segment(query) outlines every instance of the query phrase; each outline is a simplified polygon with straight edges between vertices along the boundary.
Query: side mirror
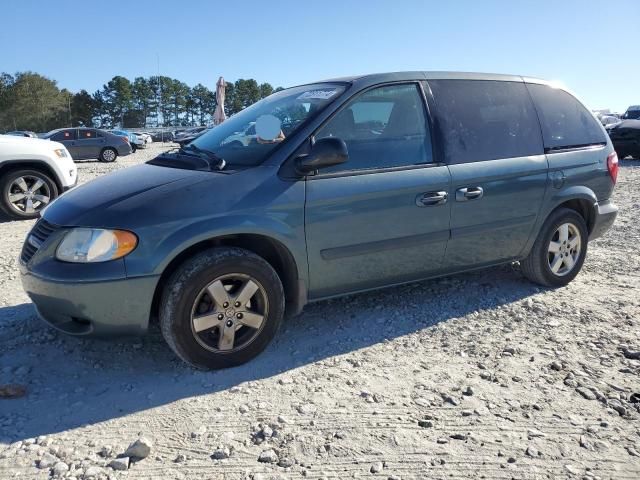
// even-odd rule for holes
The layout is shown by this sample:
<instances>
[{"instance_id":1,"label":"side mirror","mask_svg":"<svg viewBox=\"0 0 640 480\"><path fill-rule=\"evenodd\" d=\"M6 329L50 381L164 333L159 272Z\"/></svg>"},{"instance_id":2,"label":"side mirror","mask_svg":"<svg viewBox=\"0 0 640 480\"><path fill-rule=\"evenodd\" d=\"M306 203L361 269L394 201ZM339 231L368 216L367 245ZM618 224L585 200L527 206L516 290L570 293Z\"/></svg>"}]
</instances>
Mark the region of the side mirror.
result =
<instances>
[{"instance_id":1,"label":"side mirror","mask_svg":"<svg viewBox=\"0 0 640 480\"><path fill-rule=\"evenodd\" d=\"M320 169L344 163L348 160L348 150L346 144L342 139L334 137L327 137L318 140L313 145L309 154L300 157L296 159L296 171L302 175L305 175Z\"/></svg>"}]
</instances>

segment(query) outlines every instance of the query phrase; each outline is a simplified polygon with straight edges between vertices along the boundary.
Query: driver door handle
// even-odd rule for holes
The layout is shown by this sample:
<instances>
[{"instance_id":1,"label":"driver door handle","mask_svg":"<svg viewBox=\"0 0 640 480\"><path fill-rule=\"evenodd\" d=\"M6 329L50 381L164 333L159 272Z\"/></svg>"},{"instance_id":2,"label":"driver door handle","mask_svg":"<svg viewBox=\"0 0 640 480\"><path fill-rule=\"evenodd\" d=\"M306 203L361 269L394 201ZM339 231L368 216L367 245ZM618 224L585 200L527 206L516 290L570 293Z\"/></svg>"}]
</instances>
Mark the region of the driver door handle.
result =
<instances>
[{"instance_id":1,"label":"driver door handle","mask_svg":"<svg viewBox=\"0 0 640 480\"><path fill-rule=\"evenodd\" d=\"M468 187L460 188L456 190L456 201L460 202L464 202L466 201L479 199L483 197L483 188L478 186L474 187Z\"/></svg>"},{"instance_id":2,"label":"driver door handle","mask_svg":"<svg viewBox=\"0 0 640 480\"><path fill-rule=\"evenodd\" d=\"M446 191L440 191L436 192L429 192L421 194L416 197L416 205L420 207L441 205L447 202L448 195Z\"/></svg>"}]
</instances>

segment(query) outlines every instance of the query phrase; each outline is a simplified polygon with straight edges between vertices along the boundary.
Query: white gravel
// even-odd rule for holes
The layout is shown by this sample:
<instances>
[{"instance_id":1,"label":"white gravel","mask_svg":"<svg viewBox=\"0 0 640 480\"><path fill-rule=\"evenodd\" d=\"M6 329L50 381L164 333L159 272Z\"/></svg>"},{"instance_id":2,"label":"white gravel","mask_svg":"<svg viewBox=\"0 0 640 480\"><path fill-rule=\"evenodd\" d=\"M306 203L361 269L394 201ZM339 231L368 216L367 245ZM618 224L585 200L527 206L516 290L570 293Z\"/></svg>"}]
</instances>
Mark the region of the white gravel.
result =
<instances>
[{"instance_id":1,"label":"white gravel","mask_svg":"<svg viewBox=\"0 0 640 480\"><path fill-rule=\"evenodd\" d=\"M0 384L26 385L26 397L0 400L0 478L224 479L371 478L394 479L443 478L599 478L640 479L640 214L640 161L623 161L614 198L622 210L612 231L592 244L582 272L570 286L556 290L539 288L523 279L514 265L310 305L301 316L287 321L277 338L260 357L244 366L219 372L200 372L187 367L171 353L155 327L147 337L109 341L83 340L57 333L36 318L32 306L20 286L16 258L32 221L0 223ZM141 162L159 152L163 145L153 145L112 165L91 162L79 164L81 182ZM127 460L122 453L141 436L153 443L147 458Z\"/></svg>"}]
</instances>

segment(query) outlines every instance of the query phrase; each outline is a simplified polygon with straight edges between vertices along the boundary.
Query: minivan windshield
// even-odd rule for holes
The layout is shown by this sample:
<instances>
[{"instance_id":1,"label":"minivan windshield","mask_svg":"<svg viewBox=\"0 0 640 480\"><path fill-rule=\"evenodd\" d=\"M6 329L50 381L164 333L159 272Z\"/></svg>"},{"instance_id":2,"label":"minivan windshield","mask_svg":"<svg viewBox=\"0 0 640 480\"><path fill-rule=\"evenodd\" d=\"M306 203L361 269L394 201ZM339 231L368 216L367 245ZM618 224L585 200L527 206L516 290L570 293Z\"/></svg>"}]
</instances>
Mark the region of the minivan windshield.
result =
<instances>
[{"instance_id":1,"label":"minivan windshield","mask_svg":"<svg viewBox=\"0 0 640 480\"><path fill-rule=\"evenodd\" d=\"M323 109L345 90L345 84L321 83L290 88L275 93L261 100L232 116L222 123L191 142L198 149L214 153L225 160L226 165L245 166L252 166L261 164L273 150Z\"/></svg>"}]
</instances>

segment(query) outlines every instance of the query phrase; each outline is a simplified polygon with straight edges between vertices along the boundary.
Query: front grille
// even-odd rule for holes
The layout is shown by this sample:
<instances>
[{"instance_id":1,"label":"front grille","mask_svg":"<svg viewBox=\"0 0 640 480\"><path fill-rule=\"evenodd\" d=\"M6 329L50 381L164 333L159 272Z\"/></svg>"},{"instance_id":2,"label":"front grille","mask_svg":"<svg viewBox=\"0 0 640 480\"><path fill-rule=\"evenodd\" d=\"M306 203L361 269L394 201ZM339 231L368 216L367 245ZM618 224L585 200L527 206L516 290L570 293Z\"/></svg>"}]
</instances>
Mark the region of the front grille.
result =
<instances>
[{"instance_id":1,"label":"front grille","mask_svg":"<svg viewBox=\"0 0 640 480\"><path fill-rule=\"evenodd\" d=\"M36 252L40 248L53 232L60 228L40 218L36 223L28 235L24 243L20 258L23 263L28 263ZM29 240L31 236L36 241L32 243ZM39 246L32 244L37 242Z\"/></svg>"}]
</instances>

